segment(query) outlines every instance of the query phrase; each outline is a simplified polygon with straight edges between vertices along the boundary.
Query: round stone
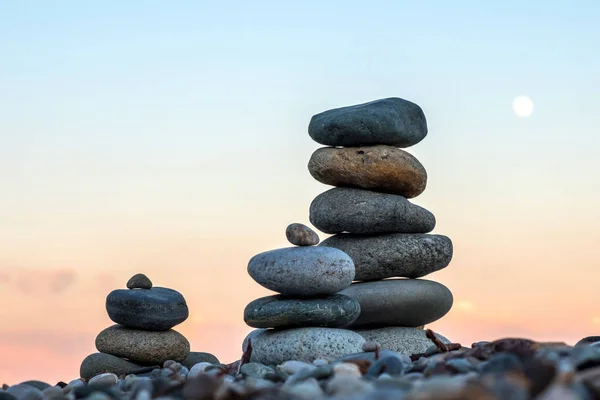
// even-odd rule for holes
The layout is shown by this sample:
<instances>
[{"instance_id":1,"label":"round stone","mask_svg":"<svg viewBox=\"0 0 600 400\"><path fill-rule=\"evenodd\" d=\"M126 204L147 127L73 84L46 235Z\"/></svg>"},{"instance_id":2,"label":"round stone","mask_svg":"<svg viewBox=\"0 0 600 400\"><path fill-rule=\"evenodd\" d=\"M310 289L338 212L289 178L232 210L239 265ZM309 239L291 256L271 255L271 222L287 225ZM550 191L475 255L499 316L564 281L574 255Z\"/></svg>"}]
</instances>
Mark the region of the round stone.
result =
<instances>
[{"instance_id":1,"label":"round stone","mask_svg":"<svg viewBox=\"0 0 600 400\"><path fill-rule=\"evenodd\" d=\"M416 327L430 323L441 318L451 309L453 302L453 295L447 287L437 282L421 279L391 279L381 281L354 283L340 293L356 299L360 303L361 309L360 316L346 328L371 328L391 326Z\"/></svg>"},{"instance_id":2,"label":"round stone","mask_svg":"<svg viewBox=\"0 0 600 400\"><path fill-rule=\"evenodd\" d=\"M152 287L152 283L150 279L145 275L141 273L138 273L130 278L126 285L128 289L151 289Z\"/></svg>"},{"instance_id":3,"label":"round stone","mask_svg":"<svg viewBox=\"0 0 600 400\"><path fill-rule=\"evenodd\" d=\"M247 346L248 338L251 339L252 352L250 361L270 365L278 365L290 360L302 361L310 363L316 359L324 359L330 362L345 355L360 352L362 345L365 341L362 336L349 330L331 328L309 327L280 330L269 329L252 331L244 340L243 349Z\"/></svg>"},{"instance_id":4,"label":"round stone","mask_svg":"<svg viewBox=\"0 0 600 400\"><path fill-rule=\"evenodd\" d=\"M310 222L321 231L330 234L346 232L358 234L408 233L428 233L434 229L436 222L434 215L429 211L412 203L402 196L353 188L333 188L317 196L310 205Z\"/></svg>"},{"instance_id":5,"label":"round stone","mask_svg":"<svg viewBox=\"0 0 600 400\"><path fill-rule=\"evenodd\" d=\"M291 223L286 229L286 236L289 242L294 245L301 246L311 246L319 244L319 238L317 234L312 229L305 225L298 223Z\"/></svg>"},{"instance_id":6,"label":"round stone","mask_svg":"<svg viewBox=\"0 0 600 400\"><path fill-rule=\"evenodd\" d=\"M185 321L189 315L189 311L184 297L178 292L171 289L159 287L154 287L147 290L134 290L118 289L113 291L107 296L106 303L106 309L111 320L118 324L121 324L131 328L155 331L167 330Z\"/></svg>"},{"instance_id":7,"label":"round stone","mask_svg":"<svg viewBox=\"0 0 600 400\"><path fill-rule=\"evenodd\" d=\"M334 294L349 286L354 278L355 272L354 265L350 257L342 251L329 247L292 247L273 250L261 253L253 257L249 262L247 270L250 276L258 283L268 289L284 295L295 296L313 296Z\"/></svg>"},{"instance_id":8,"label":"round stone","mask_svg":"<svg viewBox=\"0 0 600 400\"><path fill-rule=\"evenodd\" d=\"M355 331L368 341L372 341L378 343L382 349L393 351L408 355L423 353L434 343L426 337L425 331L421 329L408 327L385 327L373 329L362 329ZM443 343L447 344L451 342L441 335L435 334Z\"/></svg>"},{"instance_id":9,"label":"round stone","mask_svg":"<svg viewBox=\"0 0 600 400\"><path fill-rule=\"evenodd\" d=\"M354 321L360 315L360 306L357 301L347 296L337 294L330 296L315 298L290 298L279 295L263 297L255 300L248 304L244 311L244 320L249 326L259 328L276 328L309 326L320 327L341 327Z\"/></svg>"},{"instance_id":10,"label":"round stone","mask_svg":"<svg viewBox=\"0 0 600 400\"><path fill-rule=\"evenodd\" d=\"M217 357L210 353L204 352L200 352L190 351L186 358L180 363L189 369L191 369L194 365L205 362L212 364L219 364L219 361Z\"/></svg>"},{"instance_id":11,"label":"round stone","mask_svg":"<svg viewBox=\"0 0 600 400\"><path fill-rule=\"evenodd\" d=\"M331 146L356 146L382 144L399 147L408 147L417 144L426 136L428 131L426 119L423 110L415 103L396 97L374 100L366 103L328 110L313 116L310 121L308 131L311 138L321 144Z\"/></svg>"},{"instance_id":12,"label":"round stone","mask_svg":"<svg viewBox=\"0 0 600 400\"><path fill-rule=\"evenodd\" d=\"M425 169L413 155L395 147L378 145L374 146L343 148L337 148L329 147L317 149L312 155L308 164L309 173L318 181L326 185L361 188L378 192L397 194L407 198L415 198L425 190L427 181L427 174Z\"/></svg>"},{"instance_id":13,"label":"round stone","mask_svg":"<svg viewBox=\"0 0 600 400\"><path fill-rule=\"evenodd\" d=\"M150 364L158 364L162 365L166 360L182 361L186 358L190 350L190 345L187 339L182 335L176 331L172 330L162 331L147 331L127 328L121 325L114 325L105 329L97 336L95 344L98 351L109 354L128 359L134 362Z\"/></svg>"},{"instance_id":14,"label":"round stone","mask_svg":"<svg viewBox=\"0 0 600 400\"><path fill-rule=\"evenodd\" d=\"M342 233L330 237L322 242L318 247L329 247L339 249L351 257L355 266L355 281L369 281L395 277L417 278L425 276L448 266L453 256L453 247L452 242L447 236L435 234L385 234L369 236Z\"/></svg>"},{"instance_id":15,"label":"round stone","mask_svg":"<svg viewBox=\"0 0 600 400\"><path fill-rule=\"evenodd\" d=\"M113 355L102 353L94 353L87 356L83 361L80 368L80 377L88 380L103 373L113 373L119 376L129 374L130 372L141 368L141 366Z\"/></svg>"}]
</instances>

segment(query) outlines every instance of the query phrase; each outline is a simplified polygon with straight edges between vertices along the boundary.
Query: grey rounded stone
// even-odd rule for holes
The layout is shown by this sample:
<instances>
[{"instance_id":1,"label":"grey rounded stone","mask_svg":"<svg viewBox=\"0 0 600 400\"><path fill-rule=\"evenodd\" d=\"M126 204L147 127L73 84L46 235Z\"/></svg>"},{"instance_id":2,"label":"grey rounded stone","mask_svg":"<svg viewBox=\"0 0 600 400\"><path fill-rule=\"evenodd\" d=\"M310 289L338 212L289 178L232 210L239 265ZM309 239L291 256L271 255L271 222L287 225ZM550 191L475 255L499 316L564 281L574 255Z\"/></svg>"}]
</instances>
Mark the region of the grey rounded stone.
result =
<instances>
[{"instance_id":1,"label":"grey rounded stone","mask_svg":"<svg viewBox=\"0 0 600 400\"><path fill-rule=\"evenodd\" d=\"M109 354L101 353L94 353L87 356L83 361L80 367L80 377L88 380L95 376L105 373L111 372L119 376L122 375L127 375L130 371L134 371L141 368L140 365Z\"/></svg>"},{"instance_id":2,"label":"grey rounded stone","mask_svg":"<svg viewBox=\"0 0 600 400\"><path fill-rule=\"evenodd\" d=\"M325 111L315 115L311 118L308 129L309 136L320 144L332 146L355 146L381 144L385 144L398 147L408 147L417 144L426 136L428 131L426 119L423 111L420 106L407 100L395 97L391 97L361 104L348 106Z\"/></svg>"},{"instance_id":3,"label":"grey rounded stone","mask_svg":"<svg viewBox=\"0 0 600 400\"><path fill-rule=\"evenodd\" d=\"M126 285L128 289L151 289L152 287L152 282L145 274L139 273L130 278Z\"/></svg>"},{"instance_id":4,"label":"grey rounded stone","mask_svg":"<svg viewBox=\"0 0 600 400\"><path fill-rule=\"evenodd\" d=\"M284 295L295 296L313 296L334 294L350 285L355 275L354 265L350 257L342 251L328 247L312 247L292 247L273 250L261 253L253 257L249 262L247 270L250 276L258 283L268 289Z\"/></svg>"},{"instance_id":5,"label":"grey rounded stone","mask_svg":"<svg viewBox=\"0 0 600 400\"><path fill-rule=\"evenodd\" d=\"M453 298L451 291L445 286L437 282L421 279L391 279L381 281L354 283L340 293L356 299L360 303L361 309L360 316L346 328L370 328L392 326L416 327L433 322L441 318L452 308Z\"/></svg>"},{"instance_id":6,"label":"grey rounded stone","mask_svg":"<svg viewBox=\"0 0 600 400\"><path fill-rule=\"evenodd\" d=\"M178 292L171 289L159 287L154 287L147 290L134 290L120 289L114 290L107 296L106 303L106 308L110 319L116 323L132 328L155 331L167 330L185 321L189 315L189 311L184 297Z\"/></svg>"},{"instance_id":7,"label":"grey rounded stone","mask_svg":"<svg viewBox=\"0 0 600 400\"><path fill-rule=\"evenodd\" d=\"M321 231L330 234L346 232L358 234L408 233L428 233L434 229L436 222L434 215L426 209L412 203L403 196L352 188L333 188L317 196L311 203L309 213L310 222Z\"/></svg>"},{"instance_id":8,"label":"grey rounded stone","mask_svg":"<svg viewBox=\"0 0 600 400\"><path fill-rule=\"evenodd\" d=\"M95 342L97 350L103 353L109 354L128 359L134 362L149 364L163 364L166 360L182 361L186 358L190 350L190 345L187 339L178 332L173 330L161 331L147 331L128 328L121 325L114 325L105 329L98 334Z\"/></svg>"},{"instance_id":9,"label":"grey rounded stone","mask_svg":"<svg viewBox=\"0 0 600 400\"><path fill-rule=\"evenodd\" d=\"M423 353L433 344L427 337L424 330L416 328L391 326L387 327L372 329L359 329L355 331L368 341L376 342L384 349L389 350L408 355ZM435 335L444 343L448 344L450 341L441 335L437 334Z\"/></svg>"},{"instance_id":10,"label":"grey rounded stone","mask_svg":"<svg viewBox=\"0 0 600 400\"><path fill-rule=\"evenodd\" d=\"M453 255L453 247L452 242L447 236L435 234L384 234L371 236L342 233L330 237L322 242L318 247L331 247L341 250L351 257L355 266L355 281L371 281L394 277L419 278L444 268L449 265Z\"/></svg>"},{"instance_id":11,"label":"grey rounded stone","mask_svg":"<svg viewBox=\"0 0 600 400\"><path fill-rule=\"evenodd\" d=\"M312 229L307 226L303 224L297 223L291 223L286 229L286 237L291 244L301 246L310 246L317 245L320 240L317 234Z\"/></svg>"},{"instance_id":12,"label":"grey rounded stone","mask_svg":"<svg viewBox=\"0 0 600 400\"><path fill-rule=\"evenodd\" d=\"M200 352L190 351L185 359L180 363L184 366L190 369L195 365L199 363L206 362L213 364L218 364L220 363L217 357L210 353L204 352Z\"/></svg>"},{"instance_id":13,"label":"grey rounded stone","mask_svg":"<svg viewBox=\"0 0 600 400\"><path fill-rule=\"evenodd\" d=\"M6 393L13 396L19 400L43 400L43 395L42 391L38 388L34 386L26 384L19 384L8 387Z\"/></svg>"},{"instance_id":14,"label":"grey rounded stone","mask_svg":"<svg viewBox=\"0 0 600 400\"><path fill-rule=\"evenodd\" d=\"M291 298L278 295L263 297L255 300L248 304L244 311L244 320L249 326L257 328L276 328L309 326L322 327L340 327L351 323L360 315L360 306L357 301L347 296L337 294L318 298Z\"/></svg>"},{"instance_id":15,"label":"grey rounded stone","mask_svg":"<svg viewBox=\"0 0 600 400\"><path fill-rule=\"evenodd\" d=\"M261 329L253 331L244 339L243 349L245 349L250 337L252 349L251 361L267 365L278 365L290 360L304 361L310 363L316 359L334 360L348 354L360 352L364 340L362 336L349 330L332 328L310 327L279 330L271 329L265 330Z\"/></svg>"}]
</instances>

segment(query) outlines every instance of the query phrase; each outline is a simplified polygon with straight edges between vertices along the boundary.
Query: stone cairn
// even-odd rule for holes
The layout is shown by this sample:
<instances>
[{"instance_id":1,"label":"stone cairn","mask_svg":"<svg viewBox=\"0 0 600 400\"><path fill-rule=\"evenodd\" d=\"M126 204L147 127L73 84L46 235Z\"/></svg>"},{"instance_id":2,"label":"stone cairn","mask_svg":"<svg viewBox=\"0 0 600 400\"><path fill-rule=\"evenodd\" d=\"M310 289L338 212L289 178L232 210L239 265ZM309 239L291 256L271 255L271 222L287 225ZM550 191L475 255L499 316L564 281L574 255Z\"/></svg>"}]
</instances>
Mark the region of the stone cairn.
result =
<instances>
[{"instance_id":1,"label":"stone cairn","mask_svg":"<svg viewBox=\"0 0 600 400\"><path fill-rule=\"evenodd\" d=\"M317 229L332 236L320 243L317 234L304 225L292 223L285 232L288 240L296 246L264 252L253 257L248 264L248 273L257 283L280 294L253 300L244 310L244 319L247 324L258 329L250 333L244 341L243 348L247 348L249 338L252 349L251 361L267 364L278 364L291 359L311 362L317 359L330 360L361 351L365 341L376 342L384 349L409 354L425 352L431 343L422 327L441 318L450 310L453 302L452 292L442 284L421 278L448 265L454 251L449 237L430 233L437 222L431 212L408 201L426 190L427 172L414 156L401 149L415 145L427 135L427 123L422 109L412 102L398 98L388 98L363 104L330 110L313 116L308 129L312 140L327 146L314 151L308 164L309 173L319 182L336 187L317 196L310 205L309 220ZM448 343L447 338L437 335L442 342Z\"/></svg>"},{"instance_id":2,"label":"stone cairn","mask_svg":"<svg viewBox=\"0 0 600 400\"><path fill-rule=\"evenodd\" d=\"M190 368L197 363L202 362L218 363L217 359L209 353L197 352L190 352L190 343L184 336L172 328L186 320L189 315L188 307L184 298L180 293L172 289L153 286L149 278L143 274L136 274L127 283L127 289L114 289L106 298L106 308L109 318L116 323L99 333L95 341L96 348L99 352L90 355L84 359L80 368L81 378L88 379L103 373L112 373L120 375L163 367L166 361L179 362L186 368Z\"/></svg>"}]
</instances>

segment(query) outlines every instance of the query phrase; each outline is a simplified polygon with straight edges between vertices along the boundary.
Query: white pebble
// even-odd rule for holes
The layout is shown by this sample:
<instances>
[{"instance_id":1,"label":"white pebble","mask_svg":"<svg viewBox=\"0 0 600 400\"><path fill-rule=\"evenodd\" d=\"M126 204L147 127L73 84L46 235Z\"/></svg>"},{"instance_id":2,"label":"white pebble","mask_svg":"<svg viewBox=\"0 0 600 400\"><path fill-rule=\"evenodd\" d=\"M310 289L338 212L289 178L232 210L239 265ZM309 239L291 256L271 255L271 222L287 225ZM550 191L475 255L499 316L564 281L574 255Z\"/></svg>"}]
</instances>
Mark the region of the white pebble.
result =
<instances>
[{"instance_id":1,"label":"white pebble","mask_svg":"<svg viewBox=\"0 0 600 400\"><path fill-rule=\"evenodd\" d=\"M378 377L379 380L385 380L392 379L392 376L390 374L383 372L385 373L381 373Z\"/></svg>"},{"instance_id":2,"label":"white pebble","mask_svg":"<svg viewBox=\"0 0 600 400\"><path fill-rule=\"evenodd\" d=\"M349 375L336 375L328 381L326 385L326 390L328 394L341 397L347 397L354 396L372 391L374 388L373 384L362 379Z\"/></svg>"},{"instance_id":3,"label":"white pebble","mask_svg":"<svg viewBox=\"0 0 600 400\"><path fill-rule=\"evenodd\" d=\"M339 363L334 366L333 369L335 375L347 375L357 377L361 377L362 375L359 368L356 364L350 363Z\"/></svg>"},{"instance_id":4,"label":"white pebble","mask_svg":"<svg viewBox=\"0 0 600 400\"><path fill-rule=\"evenodd\" d=\"M313 365L318 366L316 367L321 366L328 365L329 363L329 361L324 359L316 359L313 361Z\"/></svg>"},{"instance_id":5,"label":"white pebble","mask_svg":"<svg viewBox=\"0 0 600 400\"><path fill-rule=\"evenodd\" d=\"M189 371L187 375L187 379L190 380L195 378L206 371L206 369L210 366L212 366L212 364L207 362L202 362L194 365Z\"/></svg>"},{"instance_id":6,"label":"white pebble","mask_svg":"<svg viewBox=\"0 0 600 400\"><path fill-rule=\"evenodd\" d=\"M302 369L307 368L311 369L311 370L316 368L316 366L315 365L300 361L292 360L288 360L290 361L285 361L285 362L278 366L278 368L289 375L292 375L296 373Z\"/></svg>"},{"instance_id":7,"label":"white pebble","mask_svg":"<svg viewBox=\"0 0 600 400\"><path fill-rule=\"evenodd\" d=\"M137 394L135 398L135 400L151 400L152 398L150 391L146 390L140 390Z\"/></svg>"},{"instance_id":8,"label":"white pebble","mask_svg":"<svg viewBox=\"0 0 600 400\"><path fill-rule=\"evenodd\" d=\"M88 384L94 384L98 383L103 384L109 384L114 385L118 383L119 379L117 375L113 373L104 373L95 376L89 380Z\"/></svg>"},{"instance_id":9,"label":"white pebble","mask_svg":"<svg viewBox=\"0 0 600 400\"><path fill-rule=\"evenodd\" d=\"M312 400L320 398L324 395L323 391L320 386L318 382L315 378L308 378L302 382L286 388L285 389L286 392L303 400Z\"/></svg>"}]
</instances>

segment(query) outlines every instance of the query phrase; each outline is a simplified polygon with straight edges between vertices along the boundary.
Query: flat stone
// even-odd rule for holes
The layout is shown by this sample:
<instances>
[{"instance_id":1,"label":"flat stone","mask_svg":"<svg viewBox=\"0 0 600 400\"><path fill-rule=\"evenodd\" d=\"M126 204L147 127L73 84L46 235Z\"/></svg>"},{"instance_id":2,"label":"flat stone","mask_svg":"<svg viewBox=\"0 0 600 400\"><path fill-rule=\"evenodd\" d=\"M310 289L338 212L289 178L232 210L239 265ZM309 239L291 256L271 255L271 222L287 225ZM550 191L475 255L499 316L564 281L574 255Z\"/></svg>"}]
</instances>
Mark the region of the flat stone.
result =
<instances>
[{"instance_id":1,"label":"flat stone","mask_svg":"<svg viewBox=\"0 0 600 400\"><path fill-rule=\"evenodd\" d=\"M308 129L308 133L312 139L321 144L331 146L354 146L384 144L399 147L408 147L419 143L428 133L426 118L420 106L407 100L395 97L391 97L361 104L348 106L325 111L315 115L311 118Z\"/></svg>"},{"instance_id":2,"label":"flat stone","mask_svg":"<svg viewBox=\"0 0 600 400\"><path fill-rule=\"evenodd\" d=\"M151 364L158 364L162 365L166 360L182 361L186 358L190 350L190 345L187 339L178 332L173 330L161 331L149 331L127 328L121 325L113 325L100 332L96 338L95 342L97 350L103 353L109 354L128 359L136 363Z\"/></svg>"},{"instance_id":3,"label":"flat stone","mask_svg":"<svg viewBox=\"0 0 600 400\"><path fill-rule=\"evenodd\" d=\"M253 331L244 339L243 350L247 345L248 339L251 338L252 352L250 361L268 365L278 365L290 360L302 361L310 363L316 359L334 360L348 354L360 352L364 339L358 334L348 330L332 328L306 327L281 330L270 329L266 330L261 329Z\"/></svg>"},{"instance_id":4,"label":"flat stone","mask_svg":"<svg viewBox=\"0 0 600 400\"><path fill-rule=\"evenodd\" d=\"M189 315L188 307L184 298L179 292L171 289L159 287L154 287L147 290L134 290L120 289L114 290L107 296L106 303L106 309L111 320L118 324L121 324L133 328L155 331L167 330L185 321Z\"/></svg>"},{"instance_id":5,"label":"flat stone","mask_svg":"<svg viewBox=\"0 0 600 400\"><path fill-rule=\"evenodd\" d=\"M119 376L128 374L130 372L142 368L140 365L109 354L101 353L94 353L87 356L83 361L80 368L80 377L88 380L95 376L105 373L113 373Z\"/></svg>"},{"instance_id":6,"label":"flat stone","mask_svg":"<svg viewBox=\"0 0 600 400\"><path fill-rule=\"evenodd\" d=\"M452 242L447 236L435 234L386 234L367 236L342 233L330 237L322 242L318 247L331 247L341 250L351 257L355 266L355 281L366 281L379 280L394 277L419 278L444 268L449 265L453 255L453 247Z\"/></svg>"},{"instance_id":7,"label":"flat stone","mask_svg":"<svg viewBox=\"0 0 600 400\"><path fill-rule=\"evenodd\" d=\"M394 351L402 354L409 355L423 353L433 344L427 337L424 330L416 328L391 326L387 327L372 329L359 329L355 331L366 339L365 340L379 343L382 349ZM441 335L435 334L443 343L450 343L450 341Z\"/></svg>"},{"instance_id":8,"label":"flat stone","mask_svg":"<svg viewBox=\"0 0 600 400\"><path fill-rule=\"evenodd\" d=\"M279 295L263 297L255 300L248 304L244 311L244 320L249 326L257 328L276 328L309 326L318 327L340 327L351 323L360 315L360 305L357 301L347 296L337 294L318 298L291 298Z\"/></svg>"},{"instance_id":9,"label":"flat stone","mask_svg":"<svg viewBox=\"0 0 600 400\"><path fill-rule=\"evenodd\" d=\"M326 185L361 188L378 192L397 194L409 198L417 197L425 190L427 181L427 172L417 158L405 151L392 146L367 146L365 147L339 148L328 147L317 149L312 155L308 164L308 169L311 175L318 181Z\"/></svg>"},{"instance_id":10,"label":"flat stone","mask_svg":"<svg viewBox=\"0 0 600 400\"><path fill-rule=\"evenodd\" d=\"M258 283L268 289L284 295L295 296L313 296L334 294L350 285L354 278L355 273L354 264L348 255L341 251L330 247L292 247L273 250L261 253L253 257L249 262L247 270L250 276Z\"/></svg>"},{"instance_id":11,"label":"flat stone","mask_svg":"<svg viewBox=\"0 0 600 400\"><path fill-rule=\"evenodd\" d=\"M318 234L311 229L307 226L303 224L297 223L291 223L286 229L286 237L291 244L301 246L310 246L317 245L320 240Z\"/></svg>"},{"instance_id":12,"label":"flat stone","mask_svg":"<svg viewBox=\"0 0 600 400\"><path fill-rule=\"evenodd\" d=\"M434 229L436 222L435 216L428 210L412 203L402 196L353 188L333 188L317 196L311 203L309 213L310 222L322 232L332 234L345 232L359 234L408 233L428 233Z\"/></svg>"},{"instance_id":13,"label":"flat stone","mask_svg":"<svg viewBox=\"0 0 600 400\"><path fill-rule=\"evenodd\" d=\"M150 279L145 275L141 273L138 273L130 278L126 285L128 289L151 289L152 287L152 283Z\"/></svg>"},{"instance_id":14,"label":"flat stone","mask_svg":"<svg viewBox=\"0 0 600 400\"><path fill-rule=\"evenodd\" d=\"M180 363L184 366L190 369L195 365L200 363L207 362L211 364L218 364L220 363L217 357L210 353L204 352L200 352L190 351L185 359Z\"/></svg>"},{"instance_id":15,"label":"flat stone","mask_svg":"<svg viewBox=\"0 0 600 400\"><path fill-rule=\"evenodd\" d=\"M448 288L437 282L421 279L392 279L380 281L355 283L340 293L354 298L359 301L361 308L361 315L351 324L346 328L373 328L391 326L416 327L433 322L441 318L451 309L453 302L453 296Z\"/></svg>"}]
</instances>

